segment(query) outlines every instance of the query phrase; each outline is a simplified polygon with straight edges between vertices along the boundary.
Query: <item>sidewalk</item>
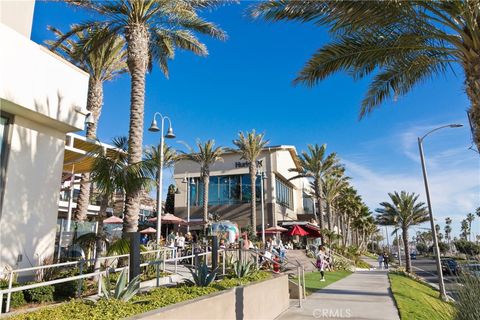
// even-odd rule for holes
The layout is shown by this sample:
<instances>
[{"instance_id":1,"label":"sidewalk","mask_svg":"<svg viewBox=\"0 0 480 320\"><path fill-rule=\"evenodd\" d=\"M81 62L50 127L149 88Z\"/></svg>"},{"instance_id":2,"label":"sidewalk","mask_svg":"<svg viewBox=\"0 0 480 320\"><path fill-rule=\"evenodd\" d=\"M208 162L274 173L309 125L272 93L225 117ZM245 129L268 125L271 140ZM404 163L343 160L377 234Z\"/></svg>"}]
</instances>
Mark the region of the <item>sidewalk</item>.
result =
<instances>
[{"instance_id":1,"label":"sidewalk","mask_svg":"<svg viewBox=\"0 0 480 320\"><path fill-rule=\"evenodd\" d=\"M377 270L369 271L358 271L347 277L332 284L321 290L310 295L303 302L302 309L296 306L289 309L276 319L286 320L296 319L348 319L383 320L399 320L399 315L389 289L390 285L388 280L387 271ZM374 259L368 259L368 263L373 263Z\"/></svg>"}]
</instances>

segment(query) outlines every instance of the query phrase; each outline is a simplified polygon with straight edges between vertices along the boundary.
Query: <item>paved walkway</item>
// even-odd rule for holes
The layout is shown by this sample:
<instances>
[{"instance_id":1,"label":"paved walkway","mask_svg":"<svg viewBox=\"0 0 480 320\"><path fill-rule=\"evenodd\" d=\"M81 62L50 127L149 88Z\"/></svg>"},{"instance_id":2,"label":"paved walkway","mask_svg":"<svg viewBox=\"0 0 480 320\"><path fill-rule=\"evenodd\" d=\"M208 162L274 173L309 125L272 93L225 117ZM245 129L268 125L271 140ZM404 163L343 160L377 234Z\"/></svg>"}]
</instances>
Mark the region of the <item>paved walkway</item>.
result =
<instances>
[{"instance_id":1,"label":"paved walkway","mask_svg":"<svg viewBox=\"0 0 480 320\"><path fill-rule=\"evenodd\" d=\"M292 307L276 319L287 320L296 319L339 319L398 320L399 316L390 291L388 277L386 271L378 270L371 270L369 271L358 271L349 276L334 283L321 290L316 292L309 296L303 302L302 308ZM375 264L374 259L364 259L371 264Z\"/></svg>"}]
</instances>

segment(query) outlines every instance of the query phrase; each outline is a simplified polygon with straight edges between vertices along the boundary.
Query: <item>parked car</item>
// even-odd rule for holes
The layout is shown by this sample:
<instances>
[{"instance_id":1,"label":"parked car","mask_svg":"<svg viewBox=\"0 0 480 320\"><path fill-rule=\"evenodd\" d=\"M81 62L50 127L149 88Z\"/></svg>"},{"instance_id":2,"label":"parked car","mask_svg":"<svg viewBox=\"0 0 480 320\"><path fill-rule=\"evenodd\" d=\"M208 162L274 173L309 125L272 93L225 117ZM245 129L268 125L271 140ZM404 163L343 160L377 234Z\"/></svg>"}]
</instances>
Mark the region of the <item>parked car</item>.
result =
<instances>
[{"instance_id":1,"label":"parked car","mask_svg":"<svg viewBox=\"0 0 480 320\"><path fill-rule=\"evenodd\" d=\"M454 259L450 258L443 258L441 259L442 271L445 275L446 274L453 276L454 275L458 275L460 269L457 262Z\"/></svg>"},{"instance_id":2,"label":"parked car","mask_svg":"<svg viewBox=\"0 0 480 320\"><path fill-rule=\"evenodd\" d=\"M410 253L410 255L411 259L416 260L417 258L417 253L415 252L414 252Z\"/></svg>"},{"instance_id":3,"label":"parked car","mask_svg":"<svg viewBox=\"0 0 480 320\"><path fill-rule=\"evenodd\" d=\"M467 264L463 266L462 271L464 271L464 272L475 276L480 277L480 264Z\"/></svg>"}]
</instances>

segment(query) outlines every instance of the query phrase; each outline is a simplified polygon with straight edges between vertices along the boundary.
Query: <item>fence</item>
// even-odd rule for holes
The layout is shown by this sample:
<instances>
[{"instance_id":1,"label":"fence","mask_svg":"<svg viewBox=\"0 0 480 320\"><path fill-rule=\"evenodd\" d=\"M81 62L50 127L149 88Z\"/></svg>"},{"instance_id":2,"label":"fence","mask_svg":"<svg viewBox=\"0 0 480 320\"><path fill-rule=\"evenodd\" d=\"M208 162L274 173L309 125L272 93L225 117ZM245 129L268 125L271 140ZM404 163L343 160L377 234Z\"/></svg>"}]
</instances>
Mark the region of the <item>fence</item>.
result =
<instances>
[{"instance_id":1,"label":"fence","mask_svg":"<svg viewBox=\"0 0 480 320\"><path fill-rule=\"evenodd\" d=\"M82 281L87 278L98 277L98 295L101 295L101 290L102 276L106 276L107 272L117 272L129 269L130 263L128 253L123 255L101 257L97 260L109 262L106 269L83 274L83 267L88 263L95 263L94 259L67 262L41 266L17 269L0 272L0 276L8 275L8 288L0 290L0 314L2 313L3 307L3 298L5 293L7 296L6 301L5 312L9 312L12 293L25 290L73 281ZM178 262L187 259L192 259L192 267L198 257L205 256L205 260L208 265L208 256L211 256L211 251L208 251L208 246L205 251L196 253L192 250L192 254L188 255L179 255L176 248L170 248L166 247L159 249L140 252L141 255L151 255L155 257L151 260L147 260L139 265L142 267L153 265L157 265L157 286L159 286L159 276L158 269L161 263L163 271L165 271L167 263L172 263L174 268L173 272L177 273ZM63 267L69 267L72 266L78 266L80 274L79 275L15 287L13 287L13 281L16 274L34 271L43 271L47 269ZM108 268L121 258L126 258L127 262L125 266L114 268ZM225 275L226 253L224 249L217 251L222 254L222 274ZM81 294L81 286L80 284L78 294Z\"/></svg>"}]
</instances>

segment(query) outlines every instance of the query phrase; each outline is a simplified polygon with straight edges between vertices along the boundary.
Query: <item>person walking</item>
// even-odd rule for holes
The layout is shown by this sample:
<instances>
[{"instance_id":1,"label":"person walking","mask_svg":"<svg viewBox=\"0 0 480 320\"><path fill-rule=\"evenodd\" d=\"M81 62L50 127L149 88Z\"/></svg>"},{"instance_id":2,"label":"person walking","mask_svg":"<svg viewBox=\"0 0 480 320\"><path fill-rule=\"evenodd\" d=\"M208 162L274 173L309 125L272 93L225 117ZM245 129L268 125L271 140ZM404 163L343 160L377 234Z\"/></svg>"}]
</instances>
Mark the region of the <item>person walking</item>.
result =
<instances>
[{"instance_id":1,"label":"person walking","mask_svg":"<svg viewBox=\"0 0 480 320\"><path fill-rule=\"evenodd\" d=\"M377 260L379 265L379 270L382 270L383 268L384 259L383 252L381 255L380 253Z\"/></svg>"},{"instance_id":2,"label":"person walking","mask_svg":"<svg viewBox=\"0 0 480 320\"><path fill-rule=\"evenodd\" d=\"M320 273L321 277L320 281L323 282L325 281L325 268L327 267L326 254L323 246L321 244L318 249L318 252L316 256L316 266Z\"/></svg>"},{"instance_id":3,"label":"person walking","mask_svg":"<svg viewBox=\"0 0 480 320\"><path fill-rule=\"evenodd\" d=\"M387 253L385 252L384 251L383 256L384 267L387 271L389 268L389 257Z\"/></svg>"}]
</instances>

